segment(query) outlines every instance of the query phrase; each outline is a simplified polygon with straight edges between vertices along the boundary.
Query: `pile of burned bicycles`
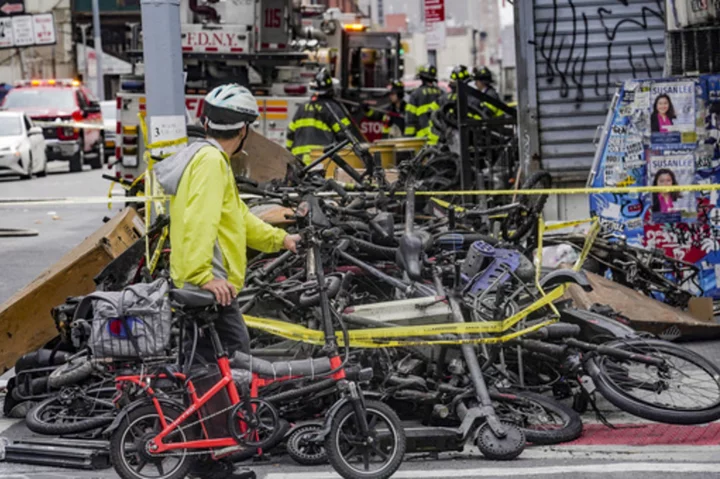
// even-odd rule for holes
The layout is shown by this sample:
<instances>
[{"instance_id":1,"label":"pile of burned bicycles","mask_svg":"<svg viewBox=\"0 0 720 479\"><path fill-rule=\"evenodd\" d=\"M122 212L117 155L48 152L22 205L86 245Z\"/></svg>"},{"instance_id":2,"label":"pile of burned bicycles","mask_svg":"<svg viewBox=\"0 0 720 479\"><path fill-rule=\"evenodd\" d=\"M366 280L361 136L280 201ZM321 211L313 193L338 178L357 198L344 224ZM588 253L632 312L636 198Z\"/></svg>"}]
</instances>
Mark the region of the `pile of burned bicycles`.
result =
<instances>
[{"instance_id":1,"label":"pile of burned bicycles","mask_svg":"<svg viewBox=\"0 0 720 479\"><path fill-rule=\"evenodd\" d=\"M88 298L72 298L52 311L59 334L55 342L18 360L5 403L5 415L24 416L29 430L43 435L109 439L112 463L121 478L224 477L234 464L256 456L283 452L302 465L330 464L344 478L390 478L408 454L463 450L473 444L487 460L512 460L529 444L556 444L576 440L582 433L581 413L595 406L599 395L623 411L649 420L674 424L700 424L720 419L720 368L679 345L644 335L609 317L575 308L564 294L569 287L590 289L582 268L599 233L599 224L588 220L583 234L566 236L578 253L575 263L551 270L542 266L543 245L563 243L563 224L546 225L540 217L547 195L520 195L512 201L491 197L481 207L462 197L434 196L416 189L428 150L401 164L399 181L388 184L381 169L367 169L352 188L326 179L309 167L273 184L259 185L239 177L238 187L253 211L302 236L301 249L296 253L256 254L249 262L245 286L237 298L251 334L250 350L227 357L214 324L219 309L210 293L171 289L165 295L172 309L166 340L151 356L130 348L125 356L108 356L91 341L98 330L97 314ZM168 262L167 218L159 216L145 238L114 261L96 279L100 292L125 291L138 284L166 283ZM119 341L147 341L151 338L133 338L135 315L132 310L101 325ZM551 186L549 174L540 171L526 180L522 189L546 189ZM200 337L213 344L214 359L200 358L196 349ZM153 254L147 259L145 240Z\"/></svg>"}]
</instances>

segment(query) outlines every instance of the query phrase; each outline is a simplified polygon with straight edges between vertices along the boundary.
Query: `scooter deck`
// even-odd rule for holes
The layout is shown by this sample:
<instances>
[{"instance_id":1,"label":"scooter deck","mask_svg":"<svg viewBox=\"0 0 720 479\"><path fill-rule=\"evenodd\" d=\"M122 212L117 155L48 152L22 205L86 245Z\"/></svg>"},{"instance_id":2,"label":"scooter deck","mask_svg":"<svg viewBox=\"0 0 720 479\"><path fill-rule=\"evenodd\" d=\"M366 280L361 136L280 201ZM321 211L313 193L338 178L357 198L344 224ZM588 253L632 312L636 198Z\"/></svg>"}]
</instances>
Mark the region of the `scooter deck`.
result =
<instances>
[{"instance_id":1,"label":"scooter deck","mask_svg":"<svg viewBox=\"0 0 720 479\"><path fill-rule=\"evenodd\" d=\"M107 469L111 467L109 455L109 442L102 440L86 440L47 438L25 438L15 440L2 446L2 458L6 462L89 470Z\"/></svg>"},{"instance_id":2,"label":"scooter deck","mask_svg":"<svg viewBox=\"0 0 720 479\"><path fill-rule=\"evenodd\" d=\"M464 445L457 432L451 428L431 426L425 426L418 422L408 421L403 421L403 427L405 432L407 443L406 453L440 452L461 451L463 450Z\"/></svg>"}]
</instances>

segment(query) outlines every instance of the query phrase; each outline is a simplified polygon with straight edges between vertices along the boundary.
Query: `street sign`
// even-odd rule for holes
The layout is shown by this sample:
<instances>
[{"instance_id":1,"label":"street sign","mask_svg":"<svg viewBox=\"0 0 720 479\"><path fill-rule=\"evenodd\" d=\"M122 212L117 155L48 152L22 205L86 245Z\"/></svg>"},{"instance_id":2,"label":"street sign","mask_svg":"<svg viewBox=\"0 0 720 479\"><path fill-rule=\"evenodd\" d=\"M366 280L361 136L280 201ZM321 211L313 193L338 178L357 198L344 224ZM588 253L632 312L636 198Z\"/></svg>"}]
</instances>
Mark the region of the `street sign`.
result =
<instances>
[{"instance_id":1,"label":"street sign","mask_svg":"<svg viewBox=\"0 0 720 479\"><path fill-rule=\"evenodd\" d=\"M34 42L37 45L51 45L56 43L54 18L52 13L48 13L44 14L39 14L31 16L33 20Z\"/></svg>"},{"instance_id":2,"label":"street sign","mask_svg":"<svg viewBox=\"0 0 720 479\"><path fill-rule=\"evenodd\" d=\"M12 26L12 22L10 18L0 18L0 48L8 48L13 47L14 44Z\"/></svg>"},{"instance_id":3,"label":"street sign","mask_svg":"<svg viewBox=\"0 0 720 479\"><path fill-rule=\"evenodd\" d=\"M27 15L18 15L6 17L0 16L0 49L22 47L52 45L57 42L55 27L54 17L52 13L43 13L45 14ZM1 4L3 0L0 0L0 4L4 6L10 5L10 3Z\"/></svg>"},{"instance_id":4,"label":"street sign","mask_svg":"<svg viewBox=\"0 0 720 479\"><path fill-rule=\"evenodd\" d=\"M445 15L444 0L424 0L424 4L425 22L426 26L433 23L444 22L445 20Z\"/></svg>"},{"instance_id":5,"label":"street sign","mask_svg":"<svg viewBox=\"0 0 720 479\"><path fill-rule=\"evenodd\" d=\"M14 42L14 47L26 46L34 45L34 36L32 15L24 15L22 16L16 16L12 17L11 16Z\"/></svg>"},{"instance_id":6,"label":"street sign","mask_svg":"<svg viewBox=\"0 0 720 479\"><path fill-rule=\"evenodd\" d=\"M96 51L88 49L87 55L88 69L88 76L91 78L97 78L97 56Z\"/></svg>"},{"instance_id":7,"label":"street sign","mask_svg":"<svg viewBox=\"0 0 720 479\"><path fill-rule=\"evenodd\" d=\"M444 48L446 39L446 26L445 22L438 22L430 25L426 30L426 48L429 50L441 50Z\"/></svg>"},{"instance_id":8,"label":"street sign","mask_svg":"<svg viewBox=\"0 0 720 479\"><path fill-rule=\"evenodd\" d=\"M288 2L285 0L263 0L260 5L259 32L260 41L258 46L261 51L283 49L289 46L289 38L287 21L289 16L288 11Z\"/></svg>"},{"instance_id":9,"label":"street sign","mask_svg":"<svg viewBox=\"0 0 720 479\"><path fill-rule=\"evenodd\" d=\"M444 48L446 38L445 9L444 0L424 0L425 25L426 29L426 48L429 50L440 50Z\"/></svg>"},{"instance_id":10,"label":"street sign","mask_svg":"<svg viewBox=\"0 0 720 479\"><path fill-rule=\"evenodd\" d=\"M0 0L0 16L6 16L20 14L25 13L24 0Z\"/></svg>"}]
</instances>

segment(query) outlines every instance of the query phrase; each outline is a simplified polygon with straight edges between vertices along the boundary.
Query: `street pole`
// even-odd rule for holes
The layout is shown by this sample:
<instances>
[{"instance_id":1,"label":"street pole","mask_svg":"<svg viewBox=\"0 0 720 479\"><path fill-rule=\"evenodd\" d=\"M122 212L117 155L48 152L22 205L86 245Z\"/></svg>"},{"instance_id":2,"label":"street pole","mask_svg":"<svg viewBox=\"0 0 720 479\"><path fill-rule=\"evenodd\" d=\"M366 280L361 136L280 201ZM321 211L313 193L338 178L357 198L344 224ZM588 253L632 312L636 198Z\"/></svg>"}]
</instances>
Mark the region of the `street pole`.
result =
<instances>
[{"instance_id":1,"label":"street pole","mask_svg":"<svg viewBox=\"0 0 720 479\"><path fill-rule=\"evenodd\" d=\"M97 74L97 90L96 92L97 96L101 101L105 100L104 89L104 82L103 65L102 61L103 53L101 39L100 12L99 11L99 0L92 0L93 20L94 47L96 55Z\"/></svg>"},{"instance_id":2,"label":"street pole","mask_svg":"<svg viewBox=\"0 0 720 479\"><path fill-rule=\"evenodd\" d=\"M137 22L126 22L126 26L130 29L131 34L130 49L133 51L138 51L139 47L140 28L141 24ZM135 75L138 61L134 55L131 60L132 70L132 74Z\"/></svg>"},{"instance_id":3,"label":"street pole","mask_svg":"<svg viewBox=\"0 0 720 479\"><path fill-rule=\"evenodd\" d=\"M24 79L27 78L26 76L25 61L23 54L23 49L21 48L16 48L17 57L19 58L19 65L21 73L21 77Z\"/></svg>"},{"instance_id":4,"label":"street pole","mask_svg":"<svg viewBox=\"0 0 720 479\"><path fill-rule=\"evenodd\" d=\"M143 53L145 76L145 87L150 136L149 141L170 140L186 136L185 109L185 96L183 80L183 66L181 46L180 11L180 0L141 0L141 8L143 31ZM173 138L167 137L172 132Z\"/></svg>"},{"instance_id":5,"label":"street pole","mask_svg":"<svg viewBox=\"0 0 720 479\"><path fill-rule=\"evenodd\" d=\"M88 56L87 33L87 29L91 26L88 24L80 24L79 26L81 30L83 48L84 62L83 82L87 83L89 80L89 65Z\"/></svg>"}]
</instances>

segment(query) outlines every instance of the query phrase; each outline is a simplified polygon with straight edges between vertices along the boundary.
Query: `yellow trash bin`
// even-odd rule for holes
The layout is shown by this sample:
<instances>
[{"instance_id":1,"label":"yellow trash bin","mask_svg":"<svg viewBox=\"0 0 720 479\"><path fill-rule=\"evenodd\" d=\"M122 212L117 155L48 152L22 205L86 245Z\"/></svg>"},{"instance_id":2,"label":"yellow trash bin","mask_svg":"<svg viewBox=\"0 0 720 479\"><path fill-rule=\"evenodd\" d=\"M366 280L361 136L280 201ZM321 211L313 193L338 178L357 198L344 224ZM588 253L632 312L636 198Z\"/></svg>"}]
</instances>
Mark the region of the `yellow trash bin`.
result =
<instances>
[{"instance_id":1,"label":"yellow trash bin","mask_svg":"<svg viewBox=\"0 0 720 479\"><path fill-rule=\"evenodd\" d=\"M387 139L379 140L374 143L377 145L393 145L395 150L395 161L398 165L401 161L415 157L418 153L426 144L426 138L395 138L393 139Z\"/></svg>"},{"instance_id":2,"label":"yellow trash bin","mask_svg":"<svg viewBox=\"0 0 720 479\"><path fill-rule=\"evenodd\" d=\"M384 169L390 169L396 167L395 150L395 145L391 144L380 144L376 141L368 150L375 160L379 155L381 164Z\"/></svg>"},{"instance_id":3,"label":"yellow trash bin","mask_svg":"<svg viewBox=\"0 0 720 479\"><path fill-rule=\"evenodd\" d=\"M364 165L360 159L354 153L351 146L348 145L337 153L336 154L351 166L356 169L363 169ZM326 171L326 178L334 178L337 167L336 163L332 161L328 158L322 162L323 167ZM314 161L324 155L324 152L321 148L310 152L311 161Z\"/></svg>"}]
</instances>

